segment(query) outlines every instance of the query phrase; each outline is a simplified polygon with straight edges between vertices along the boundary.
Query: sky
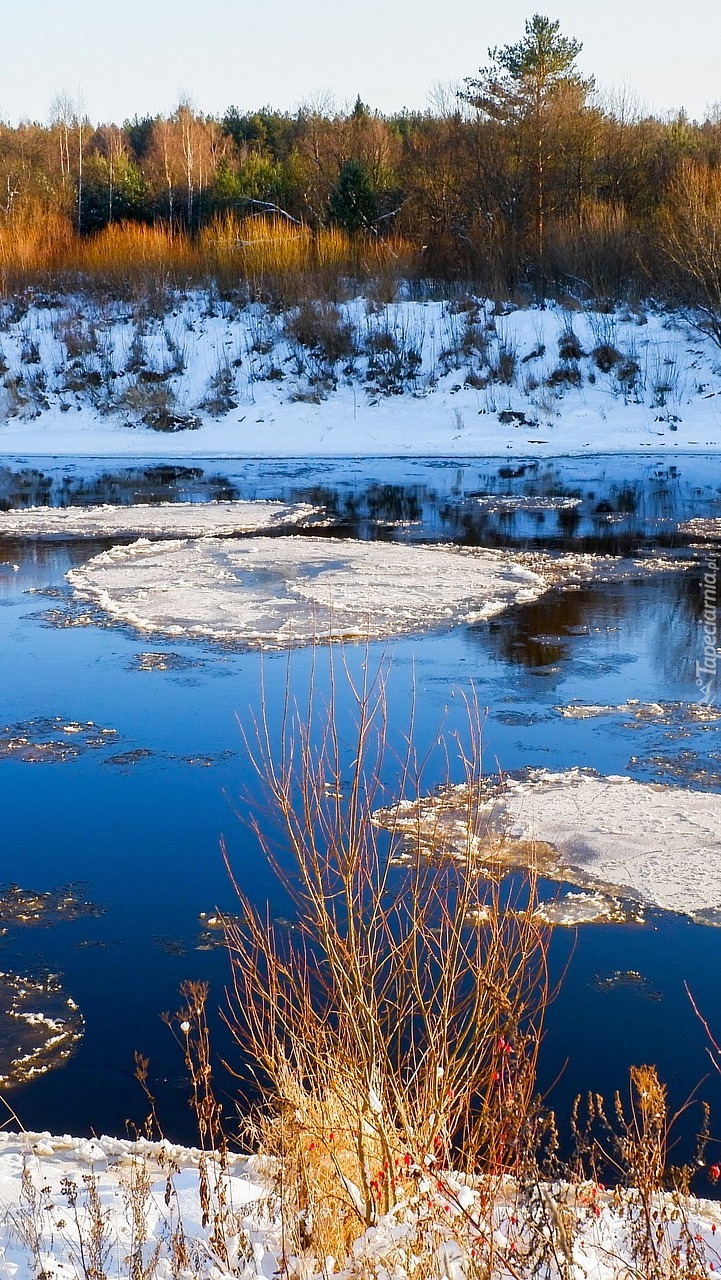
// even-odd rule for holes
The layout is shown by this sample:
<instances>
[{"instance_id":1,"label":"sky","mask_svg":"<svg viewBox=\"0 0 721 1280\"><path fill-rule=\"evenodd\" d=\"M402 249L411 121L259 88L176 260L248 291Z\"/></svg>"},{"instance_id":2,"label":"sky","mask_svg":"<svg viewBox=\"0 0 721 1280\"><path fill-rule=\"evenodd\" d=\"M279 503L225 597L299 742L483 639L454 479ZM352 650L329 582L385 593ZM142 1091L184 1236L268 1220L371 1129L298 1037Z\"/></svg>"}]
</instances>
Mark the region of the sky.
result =
<instances>
[{"instance_id":1,"label":"sky","mask_svg":"<svg viewBox=\"0 0 721 1280\"><path fill-rule=\"evenodd\" d=\"M560 20L563 32L584 42L578 66L603 88L628 95L641 106L663 114L683 107L692 118L702 119L710 105L721 100L721 3L717 0L556 0L367 0L350 4L339 0L0 0L4 54L0 93L0 117L13 122L25 118L47 121L54 96L64 92L80 103L95 123L172 110L182 96L207 113L222 114L231 103L244 110L267 104L289 111L307 102L347 105L359 96L379 110L426 109L437 97L439 86L453 86L488 62L488 48L514 42L522 35L524 21L537 10Z\"/></svg>"}]
</instances>

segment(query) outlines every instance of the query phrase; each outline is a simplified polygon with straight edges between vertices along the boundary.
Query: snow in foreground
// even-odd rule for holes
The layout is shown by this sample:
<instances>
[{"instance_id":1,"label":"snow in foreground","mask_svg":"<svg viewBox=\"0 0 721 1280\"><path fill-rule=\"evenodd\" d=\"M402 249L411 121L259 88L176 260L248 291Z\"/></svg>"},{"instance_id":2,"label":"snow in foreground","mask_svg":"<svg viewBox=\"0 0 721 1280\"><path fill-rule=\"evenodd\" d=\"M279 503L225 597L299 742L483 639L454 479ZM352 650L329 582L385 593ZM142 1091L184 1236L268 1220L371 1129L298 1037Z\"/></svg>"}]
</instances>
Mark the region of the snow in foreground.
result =
<instances>
[{"instance_id":1,"label":"snow in foreground","mask_svg":"<svg viewBox=\"0 0 721 1280\"><path fill-rule=\"evenodd\" d=\"M316 641L383 637L489 618L513 603L536 598L546 587L541 577L501 552L310 538L258 538L242 542L213 540L168 542L158 545L142 541L105 552L66 575L77 594L94 602L114 620L148 631L271 647L306 644Z\"/></svg>"},{"instance_id":2,"label":"snow in foreground","mask_svg":"<svg viewBox=\"0 0 721 1280\"><path fill-rule=\"evenodd\" d=\"M167 503L152 505L69 507L62 508L42 507L0 512L0 537L35 539L176 538L228 537L261 531L284 530L304 525L321 516L321 510L305 503L293 504L265 501L236 501L225 503Z\"/></svg>"},{"instance_id":3,"label":"snow in foreground","mask_svg":"<svg viewBox=\"0 0 721 1280\"><path fill-rule=\"evenodd\" d=\"M225 1173L203 1153L166 1144L0 1133L0 1274L7 1280L73 1280L94 1275L141 1276L146 1280L219 1280L231 1274L243 1280L271 1280L280 1273L303 1280L336 1275L341 1280L404 1280L417 1269L431 1280L461 1280L480 1273L481 1257L491 1258L491 1280L545 1275L546 1280L620 1280L641 1274L636 1268L633 1240L641 1214L632 1193L610 1194L594 1183L538 1185L522 1197L508 1180L494 1184L492 1197L451 1174L410 1170L408 1200L359 1236L348 1260L317 1259L310 1250L300 1258L283 1257L278 1203L255 1157L230 1156ZM706 1201L658 1196L654 1203L654 1252L670 1274L710 1277L720 1268L718 1245L719 1205ZM199 1184L203 1165L211 1188L211 1222L204 1227ZM216 1233L215 1188L221 1188L226 1204Z\"/></svg>"},{"instance_id":4,"label":"snow in foreground","mask_svg":"<svg viewBox=\"0 0 721 1280\"><path fill-rule=\"evenodd\" d=\"M523 781L511 779L481 808L478 843L481 852L514 865L535 861L544 876L626 896L636 903L684 914L704 923L721 923L721 795L643 783L619 776L600 776L575 769L564 772L534 771ZM467 792L464 786L446 788L434 796L403 804L381 817L382 822L429 846L442 841L449 850L465 851L468 845Z\"/></svg>"},{"instance_id":5,"label":"snow in foreground","mask_svg":"<svg viewBox=\"0 0 721 1280\"><path fill-rule=\"evenodd\" d=\"M353 335L353 355L333 359L293 338L292 317L257 304L241 306L201 291L172 299L167 314L153 318L122 302L99 307L89 300L69 297L41 307L0 308L4 375L0 389L0 454L151 457L178 456L446 456L499 455L556 456L589 453L721 451L721 376L718 347L676 313L622 308L611 314L548 305L547 309L500 307L487 300L458 303L398 301L382 306L359 297L339 306L340 323Z\"/></svg>"}]
</instances>

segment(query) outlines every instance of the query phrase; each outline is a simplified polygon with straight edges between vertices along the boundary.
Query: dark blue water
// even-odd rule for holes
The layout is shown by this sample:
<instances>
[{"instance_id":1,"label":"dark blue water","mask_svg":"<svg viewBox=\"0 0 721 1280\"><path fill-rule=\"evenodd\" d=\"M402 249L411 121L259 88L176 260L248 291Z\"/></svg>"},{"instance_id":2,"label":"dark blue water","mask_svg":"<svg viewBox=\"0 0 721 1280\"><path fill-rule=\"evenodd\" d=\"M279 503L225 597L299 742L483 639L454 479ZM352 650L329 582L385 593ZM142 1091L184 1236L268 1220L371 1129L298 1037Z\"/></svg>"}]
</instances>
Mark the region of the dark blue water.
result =
<instances>
[{"instance_id":1,"label":"dark blue water","mask_svg":"<svg viewBox=\"0 0 721 1280\"><path fill-rule=\"evenodd\" d=\"M100 548L99 544L0 544L0 727L55 716L115 729L118 739L58 764L0 759L2 880L42 891L70 881L86 881L107 915L46 928L12 928L0 950L0 969L58 973L86 1016L85 1040L67 1066L13 1092L10 1099L27 1128L121 1133L146 1113L133 1074L133 1051L147 1054L166 1132L182 1140L193 1137L180 1056L160 1014L178 1007L178 985L187 977L210 981L213 1007L223 1003L229 965L223 950L197 950L201 911L234 910L234 898L219 851L224 836L239 885L258 902L270 898L276 916L288 909L243 818L265 800L242 741L258 711L261 674L272 731L279 728L288 658L165 641L103 626L58 627L47 620L47 610L63 609L64 573ZM465 722L461 695L472 687L485 708L484 751L487 770L582 765L651 781L663 761L678 785L687 785L690 759L712 789L721 790L718 734L690 725L682 734L657 723L629 729L627 716L566 720L553 709L572 700L615 705L629 700L694 702L703 558L692 569L551 594L479 626L344 650L351 673L389 661L389 739L400 743L414 700L419 750ZM553 975L566 977L550 1010L541 1061L541 1085L563 1117L577 1092L624 1090L630 1063L655 1061L677 1107L709 1071L703 1032L683 991L686 980L711 1024L721 1033L721 931L659 915L644 926L589 926L575 933L557 929L552 944ZM393 486L392 506L372 515L361 463L340 465L333 489L330 463L319 464L315 487L302 464L204 464L160 477L157 468L114 469L110 481L87 463L68 468L7 466L3 478L6 503L191 500L233 496L293 496L324 488L342 516L337 527L347 533L347 498L356 502L355 531L361 535L461 537L457 516L443 515L447 500L466 510L480 478L503 464L425 464L422 482L413 474L405 486L393 460L370 467L371 501L383 485ZM610 501L619 480L639 494L632 532L638 545L656 545L659 495L653 462L615 461L604 483L594 472L596 501ZM664 540L682 519L720 510L712 472L676 461L681 474L666 480ZM556 463L544 492L587 486L576 463ZM314 658L302 650L291 657L290 684L302 697ZM598 975L638 969L647 983L604 987ZM720 1079L712 1075L700 1088L721 1117ZM142 670L141 654L169 654L170 670ZM237 1086L221 1075L221 1090L231 1111ZM338 698L341 731L352 742L347 706ZM219 1052L233 1052L220 1023L214 1018ZM434 756L427 783L443 779L442 761ZM528 515L508 539L529 540ZM320 695L325 691L327 667L321 658L316 675ZM590 529L583 525L563 536L587 541ZM693 1122L687 1117L679 1129L687 1139ZM421 522L393 530L391 520Z\"/></svg>"}]
</instances>

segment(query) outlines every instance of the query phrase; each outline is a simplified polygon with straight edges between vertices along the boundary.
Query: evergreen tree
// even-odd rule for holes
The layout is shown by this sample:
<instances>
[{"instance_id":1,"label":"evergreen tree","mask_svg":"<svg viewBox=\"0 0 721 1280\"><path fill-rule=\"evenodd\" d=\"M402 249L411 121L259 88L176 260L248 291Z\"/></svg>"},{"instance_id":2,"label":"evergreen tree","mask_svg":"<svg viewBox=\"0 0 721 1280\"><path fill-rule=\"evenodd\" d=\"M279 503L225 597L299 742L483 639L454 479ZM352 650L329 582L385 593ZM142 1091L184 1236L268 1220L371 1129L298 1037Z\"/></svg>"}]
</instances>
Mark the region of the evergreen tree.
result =
<instances>
[{"instance_id":1,"label":"evergreen tree","mask_svg":"<svg viewBox=\"0 0 721 1280\"><path fill-rule=\"evenodd\" d=\"M488 118L524 131L530 143L528 157L534 172L535 200L535 232L537 263L537 289L540 301L545 291L544 263L546 200L547 133L553 110L561 104L581 110L594 83L593 79L583 79L574 66L583 44L560 34L560 23L536 13L525 25L525 36L516 43L488 50L492 65L481 70L478 78L466 78L466 91L460 96Z\"/></svg>"},{"instance_id":2,"label":"evergreen tree","mask_svg":"<svg viewBox=\"0 0 721 1280\"><path fill-rule=\"evenodd\" d=\"M331 192L328 207L328 213L331 221L351 232L373 228L378 215L376 196L366 166L358 159L350 159L343 164L337 183Z\"/></svg>"}]
</instances>

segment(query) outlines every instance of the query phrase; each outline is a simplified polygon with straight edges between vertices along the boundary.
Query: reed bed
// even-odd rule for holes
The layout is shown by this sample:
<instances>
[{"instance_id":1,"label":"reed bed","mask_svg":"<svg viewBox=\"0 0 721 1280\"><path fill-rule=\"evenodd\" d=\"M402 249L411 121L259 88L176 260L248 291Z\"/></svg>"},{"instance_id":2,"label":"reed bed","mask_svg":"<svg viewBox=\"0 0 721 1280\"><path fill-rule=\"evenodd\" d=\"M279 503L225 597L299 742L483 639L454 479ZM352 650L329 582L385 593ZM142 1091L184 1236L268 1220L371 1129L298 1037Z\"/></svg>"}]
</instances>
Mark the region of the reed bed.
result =
<instances>
[{"instance_id":1,"label":"reed bed","mask_svg":"<svg viewBox=\"0 0 721 1280\"><path fill-rule=\"evenodd\" d=\"M230 212L217 217L195 234L160 223L117 222L90 236L79 235L68 214L34 207L0 223L0 283L6 295L25 289L110 291L121 294L154 288L160 279L167 287L180 289L215 284L223 290L239 290L253 297L292 303L309 296L347 297L360 284L378 283L382 296L394 297L400 282L416 274L418 254L411 241L397 236L384 238L366 233L350 234L336 227L318 229L277 216L239 217Z\"/></svg>"}]
</instances>

